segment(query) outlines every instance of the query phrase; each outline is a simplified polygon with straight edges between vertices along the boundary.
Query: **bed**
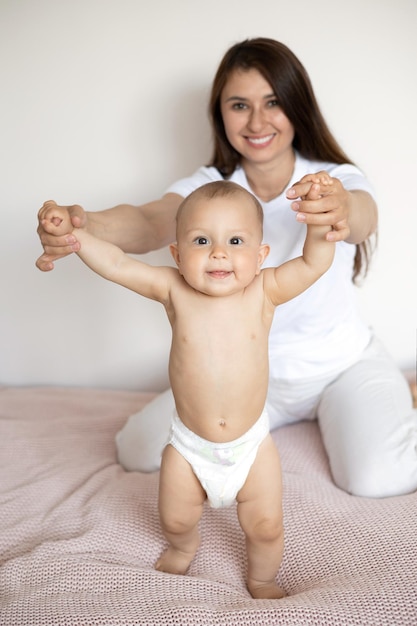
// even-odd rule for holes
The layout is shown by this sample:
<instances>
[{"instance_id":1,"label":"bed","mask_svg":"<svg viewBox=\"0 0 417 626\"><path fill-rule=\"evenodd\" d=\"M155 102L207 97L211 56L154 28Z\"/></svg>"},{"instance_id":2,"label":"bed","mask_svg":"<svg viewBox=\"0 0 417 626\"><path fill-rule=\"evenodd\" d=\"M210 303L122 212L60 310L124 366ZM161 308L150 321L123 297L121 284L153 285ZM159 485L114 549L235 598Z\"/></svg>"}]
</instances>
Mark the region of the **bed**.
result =
<instances>
[{"instance_id":1,"label":"bed","mask_svg":"<svg viewBox=\"0 0 417 626\"><path fill-rule=\"evenodd\" d=\"M0 626L166 626L323 625L400 626L417 624L417 494L377 500L350 496L333 485L316 423L302 423L277 430L272 434L282 457L286 545L278 582L289 592L283 600L253 600L245 588L245 545L234 508L215 510L206 507L201 524L202 544L186 577L155 572L152 565L166 545L158 523L157 502L158 474L127 473L117 462L113 438L128 416L149 402L153 395L144 392L42 387L32 388L5 387L0 389L0 519L1 523Z\"/></svg>"}]
</instances>

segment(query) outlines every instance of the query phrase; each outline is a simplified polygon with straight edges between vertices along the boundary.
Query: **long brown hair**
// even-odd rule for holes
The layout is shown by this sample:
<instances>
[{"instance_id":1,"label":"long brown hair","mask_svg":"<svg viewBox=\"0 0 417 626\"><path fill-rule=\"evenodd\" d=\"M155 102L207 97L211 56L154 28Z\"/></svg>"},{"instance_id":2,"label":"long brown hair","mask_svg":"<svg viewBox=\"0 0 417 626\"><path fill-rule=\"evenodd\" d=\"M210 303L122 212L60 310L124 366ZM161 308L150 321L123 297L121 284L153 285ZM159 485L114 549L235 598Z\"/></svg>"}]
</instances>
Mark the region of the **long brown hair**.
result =
<instances>
[{"instance_id":1,"label":"long brown hair","mask_svg":"<svg viewBox=\"0 0 417 626\"><path fill-rule=\"evenodd\" d=\"M327 125L321 112L306 70L298 59L287 46L275 40L266 38L246 39L232 46L225 54L219 66L213 82L209 104L209 114L212 125L214 146L213 155L209 165L217 168L225 178L231 176L241 160L241 155L232 147L227 138L221 113L221 94L231 73L238 69L243 70L256 69L272 87L278 103L294 127L294 134L293 146L304 158L341 164L347 163L353 164L335 139ZM369 238L356 247L353 269L353 281L361 274L366 275L372 252L371 240Z\"/></svg>"}]
</instances>

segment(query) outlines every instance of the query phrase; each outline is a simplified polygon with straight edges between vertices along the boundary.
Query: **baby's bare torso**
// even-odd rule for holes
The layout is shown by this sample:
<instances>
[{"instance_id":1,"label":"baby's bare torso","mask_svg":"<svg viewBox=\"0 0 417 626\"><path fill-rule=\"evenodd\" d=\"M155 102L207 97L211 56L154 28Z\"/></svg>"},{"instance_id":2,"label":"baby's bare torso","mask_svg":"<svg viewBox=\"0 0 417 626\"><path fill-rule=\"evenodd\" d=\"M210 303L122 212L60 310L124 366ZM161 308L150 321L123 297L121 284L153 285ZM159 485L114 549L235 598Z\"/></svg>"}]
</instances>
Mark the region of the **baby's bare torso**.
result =
<instances>
[{"instance_id":1,"label":"baby's bare torso","mask_svg":"<svg viewBox=\"0 0 417 626\"><path fill-rule=\"evenodd\" d=\"M169 366L170 381L176 401L177 411L184 424L198 435L210 441L225 442L238 438L256 422L264 407L268 382L268 335L273 316L274 308L265 298L261 277L260 276L243 292L225 297L213 297L198 293L184 283L181 278L172 290L170 302L166 308L172 327L172 342Z\"/></svg>"}]
</instances>

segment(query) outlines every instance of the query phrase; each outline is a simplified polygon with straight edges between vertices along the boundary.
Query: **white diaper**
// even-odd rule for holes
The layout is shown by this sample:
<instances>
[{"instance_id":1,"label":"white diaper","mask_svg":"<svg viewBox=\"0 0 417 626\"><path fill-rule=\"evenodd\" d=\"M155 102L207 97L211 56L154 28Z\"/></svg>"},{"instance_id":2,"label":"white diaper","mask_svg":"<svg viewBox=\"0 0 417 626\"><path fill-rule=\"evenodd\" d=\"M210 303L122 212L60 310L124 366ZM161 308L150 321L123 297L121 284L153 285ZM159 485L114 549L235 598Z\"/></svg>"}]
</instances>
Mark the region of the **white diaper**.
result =
<instances>
[{"instance_id":1,"label":"white diaper","mask_svg":"<svg viewBox=\"0 0 417 626\"><path fill-rule=\"evenodd\" d=\"M170 438L168 442L189 462L206 493L211 506L215 508L230 506L236 499L237 494L245 483L251 467L255 459L259 446L269 432L269 419L265 409L257 421L244 435L233 441L224 443L216 443L203 439L186 427L175 412L172 418Z\"/></svg>"}]
</instances>

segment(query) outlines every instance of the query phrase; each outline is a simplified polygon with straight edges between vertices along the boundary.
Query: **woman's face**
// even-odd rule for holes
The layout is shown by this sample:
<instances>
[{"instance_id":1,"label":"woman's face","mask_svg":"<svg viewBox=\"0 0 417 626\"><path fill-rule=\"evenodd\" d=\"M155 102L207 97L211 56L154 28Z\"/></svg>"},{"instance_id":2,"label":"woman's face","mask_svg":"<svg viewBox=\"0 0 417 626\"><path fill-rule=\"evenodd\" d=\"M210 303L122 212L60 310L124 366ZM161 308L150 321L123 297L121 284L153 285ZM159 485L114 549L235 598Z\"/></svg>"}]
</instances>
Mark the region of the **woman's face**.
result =
<instances>
[{"instance_id":1,"label":"woman's face","mask_svg":"<svg viewBox=\"0 0 417 626\"><path fill-rule=\"evenodd\" d=\"M292 144L294 137L294 127L278 104L272 87L256 69L242 70L237 68L230 76L222 92L220 104L223 121L227 138L233 147L242 157L243 163L271 165L275 162L280 164L288 157L293 158Z\"/></svg>"}]
</instances>

